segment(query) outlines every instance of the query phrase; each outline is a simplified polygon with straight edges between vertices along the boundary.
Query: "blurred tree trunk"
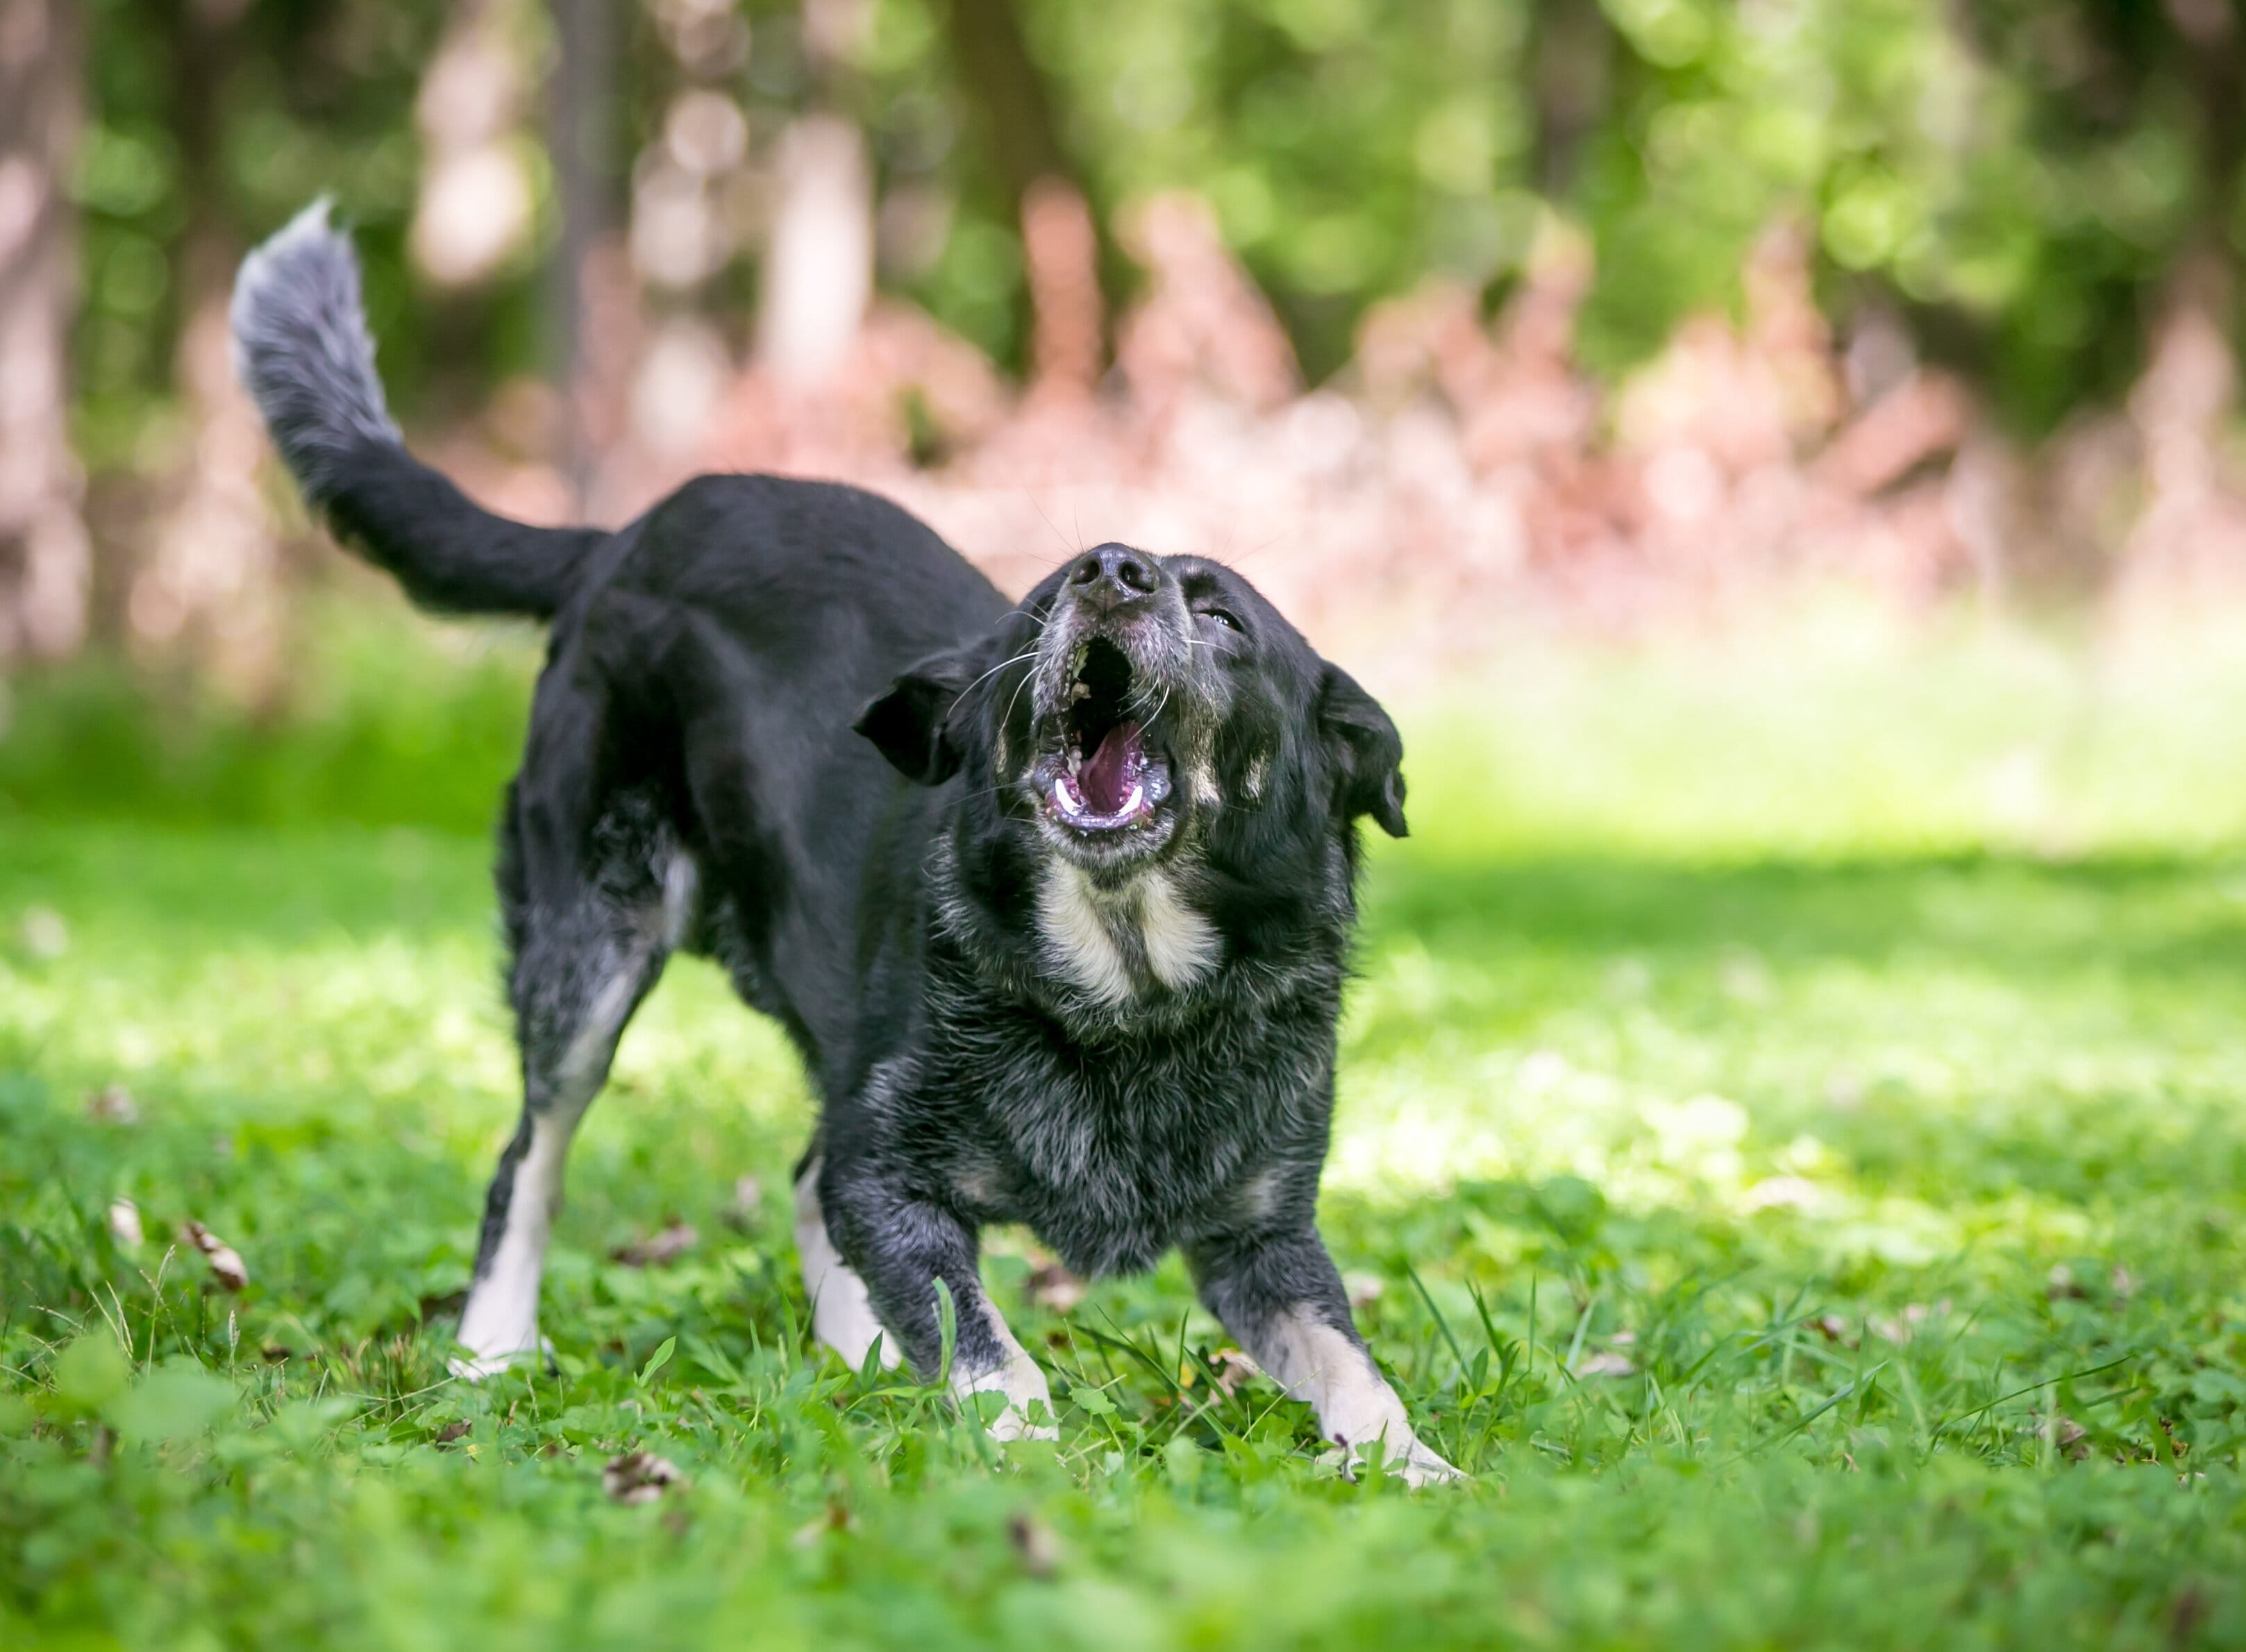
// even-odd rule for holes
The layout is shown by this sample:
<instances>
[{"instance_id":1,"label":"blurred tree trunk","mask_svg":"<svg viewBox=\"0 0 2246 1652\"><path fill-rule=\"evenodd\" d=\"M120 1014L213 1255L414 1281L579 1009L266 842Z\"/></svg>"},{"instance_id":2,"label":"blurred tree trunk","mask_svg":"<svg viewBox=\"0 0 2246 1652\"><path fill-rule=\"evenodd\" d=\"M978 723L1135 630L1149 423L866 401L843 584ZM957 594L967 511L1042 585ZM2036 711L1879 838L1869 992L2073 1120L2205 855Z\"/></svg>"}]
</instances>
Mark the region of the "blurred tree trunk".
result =
<instances>
[{"instance_id":1,"label":"blurred tree trunk","mask_svg":"<svg viewBox=\"0 0 2246 1652\"><path fill-rule=\"evenodd\" d=\"M2215 0L2168 0L2166 15L2183 38L2180 78L2190 88L2199 116L2199 164L2206 227L2199 239L2198 255L2218 261L2228 277L2221 292L2210 296L2216 320L2229 332L2244 248L2235 227L2246 181L2246 41L2241 8Z\"/></svg>"},{"instance_id":2,"label":"blurred tree trunk","mask_svg":"<svg viewBox=\"0 0 2246 1652\"><path fill-rule=\"evenodd\" d=\"M1021 224L1033 323L1030 366L1032 398L1044 407L1088 403L1096 388L1103 357L1104 307L1099 279L1099 244L1095 221L1081 194L1063 180L1048 176L1034 187L1024 207Z\"/></svg>"},{"instance_id":3,"label":"blurred tree trunk","mask_svg":"<svg viewBox=\"0 0 2246 1652\"><path fill-rule=\"evenodd\" d=\"M1610 110L1613 36L1602 10L1587 0L1538 0L1534 10L1530 57L1532 85L1536 119L1533 164L1538 187L1549 197L1564 196L1575 180L1584 141Z\"/></svg>"},{"instance_id":4,"label":"blurred tree trunk","mask_svg":"<svg viewBox=\"0 0 2246 1652\"><path fill-rule=\"evenodd\" d=\"M957 71L973 106L992 164L1008 194L1011 221L1019 224L1024 205L1038 180L1050 176L1077 183L1060 140L1047 87L1028 50L1013 0L952 0L949 36Z\"/></svg>"},{"instance_id":5,"label":"blurred tree trunk","mask_svg":"<svg viewBox=\"0 0 2246 1652\"><path fill-rule=\"evenodd\" d=\"M137 642L156 649L184 647L230 695L247 704L264 701L278 689L282 609L279 546L258 490L258 468L265 451L261 420L231 371L228 309L242 242L228 207L222 138L225 92L242 49L241 24L248 0L194 0L172 10L173 119L180 156L185 228L174 250L174 275L179 303L174 377L188 411L187 444L157 527L153 554L134 581L128 612Z\"/></svg>"},{"instance_id":6,"label":"blurred tree trunk","mask_svg":"<svg viewBox=\"0 0 2246 1652\"><path fill-rule=\"evenodd\" d=\"M757 357L779 383L794 391L815 392L831 384L845 364L872 296L875 241L873 187L863 136L854 122L834 110L866 12L849 0L804 0L802 32L813 87L810 109L793 120L782 138L777 161L778 195L764 264L756 339Z\"/></svg>"},{"instance_id":7,"label":"blurred tree trunk","mask_svg":"<svg viewBox=\"0 0 2246 1652\"><path fill-rule=\"evenodd\" d=\"M1034 214L1056 226L1060 220L1053 203L1085 200L1086 191L1060 137L1049 87L1029 50L1015 0L951 0L949 35L954 64L992 166L1007 195L1011 221L1028 234L1028 220ZM1106 285L1120 276L1121 267L1106 228L1092 213L1093 267ZM1097 312L1101 295L1096 289L1089 296L1090 308Z\"/></svg>"},{"instance_id":8,"label":"blurred tree trunk","mask_svg":"<svg viewBox=\"0 0 2246 1652\"><path fill-rule=\"evenodd\" d=\"M841 370L860 329L873 290L874 233L872 188L862 136L854 124L833 113L812 112L793 120L784 136L778 161L779 192L764 268L757 333L757 356L779 382L799 391L817 391L831 384Z\"/></svg>"},{"instance_id":9,"label":"blurred tree trunk","mask_svg":"<svg viewBox=\"0 0 2246 1652\"><path fill-rule=\"evenodd\" d=\"M408 241L417 268L439 286L450 289L477 287L491 281L522 247L531 228L534 190L515 142L521 121L522 85L521 0L457 0L421 81L414 105L414 124L422 142L422 174Z\"/></svg>"},{"instance_id":10,"label":"blurred tree trunk","mask_svg":"<svg viewBox=\"0 0 2246 1652\"><path fill-rule=\"evenodd\" d=\"M0 662L18 652L51 659L72 653L85 639L91 574L90 546L80 510L81 479L68 439L67 349L75 301L75 227L65 183L79 121L84 23L74 0L0 0Z\"/></svg>"},{"instance_id":11,"label":"blurred tree trunk","mask_svg":"<svg viewBox=\"0 0 2246 1652\"><path fill-rule=\"evenodd\" d=\"M598 444L586 403L592 392L588 379L598 352L592 336L588 272L616 230L615 67L621 46L614 0L553 0L558 58L548 91L548 126L560 230L547 284L548 326L555 382L562 390L564 415L563 466L576 506L581 512L592 483Z\"/></svg>"}]
</instances>

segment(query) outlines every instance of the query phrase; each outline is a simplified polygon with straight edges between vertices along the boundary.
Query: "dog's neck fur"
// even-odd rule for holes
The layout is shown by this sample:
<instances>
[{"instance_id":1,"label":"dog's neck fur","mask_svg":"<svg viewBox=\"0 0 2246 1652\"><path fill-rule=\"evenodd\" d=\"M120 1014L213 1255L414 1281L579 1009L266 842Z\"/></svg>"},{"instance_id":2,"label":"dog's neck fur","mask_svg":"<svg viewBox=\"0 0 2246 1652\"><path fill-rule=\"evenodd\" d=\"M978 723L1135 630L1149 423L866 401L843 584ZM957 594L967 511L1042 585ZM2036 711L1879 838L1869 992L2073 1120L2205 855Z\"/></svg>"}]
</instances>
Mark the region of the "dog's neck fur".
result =
<instances>
[{"instance_id":1,"label":"dog's neck fur","mask_svg":"<svg viewBox=\"0 0 2246 1652\"><path fill-rule=\"evenodd\" d=\"M1285 896L1283 918L1267 908L1256 923L1228 922L1220 877L1193 851L1114 880L1098 880L1063 858L1039 852L1023 872L1030 900L996 899L996 875L975 873L968 824L939 839L928 860L927 926L935 951L951 955L989 990L1040 1010L1077 1037L1100 1040L1170 1030L1215 1012L1305 997L1337 1001L1355 914L1350 859L1340 846Z\"/></svg>"},{"instance_id":2,"label":"dog's neck fur","mask_svg":"<svg viewBox=\"0 0 2246 1652\"><path fill-rule=\"evenodd\" d=\"M1050 971L1106 1006L1119 1009L1154 992L1184 993L1220 966L1223 939L1167 867L1155 867L1115 887L1104 887L1069 861L1047 861L1038 881L1035 921L1038 948Z\"/></svg>"}]
</instances>

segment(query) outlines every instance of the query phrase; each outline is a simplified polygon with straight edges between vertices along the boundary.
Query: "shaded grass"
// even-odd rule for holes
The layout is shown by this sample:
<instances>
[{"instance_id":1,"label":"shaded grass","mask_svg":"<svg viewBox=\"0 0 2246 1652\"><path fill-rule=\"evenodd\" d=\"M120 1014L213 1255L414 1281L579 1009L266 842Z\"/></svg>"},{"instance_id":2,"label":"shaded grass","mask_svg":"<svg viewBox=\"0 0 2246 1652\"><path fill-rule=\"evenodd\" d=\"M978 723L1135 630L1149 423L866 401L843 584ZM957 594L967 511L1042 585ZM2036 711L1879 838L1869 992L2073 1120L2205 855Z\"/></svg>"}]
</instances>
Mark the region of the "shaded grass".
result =
<instances>
[{"instance_id":1,"label":"shaded grass","mask_svg":"<svg viewBox=\"0 0 2246 1652\"><path fill-rule=\"evenodd\" d=\"M1955 822L1832 839L1821 801L1750 819L1675 776L1640 789L1600 769L1571 816L1517 773L1521 813L1467 829L1482 746L1420 738L1419 837L1376 860L1324 1220L1378 1349L1435 1445L1476 1479L1440 1495L1339 1479L1302 1409L1259 1380L1225 1393L1214 1357L1227 1343L1174 1262L1059 1313L1031 1298L1027 1236L996 1234L987 1270L1011 1321L1053 1370L1062 1441L997 1451L914 1383L842 1370L808 1346L783 1181L807 1120L803 1080L780 1041L699 964L677 964L634 1029L575 1155L545 1302L559 1369L466 1388L442 1374L483 1180L515 1109L482 845L461 835L316 823L245 828L19 817L0 833L0 1642L150 1645L1621 1645L2229 1644L2246 1639L2246 1267L2245 865L2188 820L2172 835L2120 829L2062 853ZM1611 763L1661 739L1673 705L1626 680L1583 718L1620 731ZM635 1445L676 1461L688 1484L645 1507L609 1502L600 1466ZM242 1251L252 1282L231 1297L174 1235L195 1219ZM635 1268L611 1254L679 1218L700 1237L671 1265ZM120 1193L137 1201L147 1242L120 1244L105 1214ZM92 1117L85 1095L121 1083L138 1121ZM2219 806L2231 780L2195 768L2169 778ZM731 1215L741 1175L760 1183L761 1207Z\"/></svg>"}]
</instances>

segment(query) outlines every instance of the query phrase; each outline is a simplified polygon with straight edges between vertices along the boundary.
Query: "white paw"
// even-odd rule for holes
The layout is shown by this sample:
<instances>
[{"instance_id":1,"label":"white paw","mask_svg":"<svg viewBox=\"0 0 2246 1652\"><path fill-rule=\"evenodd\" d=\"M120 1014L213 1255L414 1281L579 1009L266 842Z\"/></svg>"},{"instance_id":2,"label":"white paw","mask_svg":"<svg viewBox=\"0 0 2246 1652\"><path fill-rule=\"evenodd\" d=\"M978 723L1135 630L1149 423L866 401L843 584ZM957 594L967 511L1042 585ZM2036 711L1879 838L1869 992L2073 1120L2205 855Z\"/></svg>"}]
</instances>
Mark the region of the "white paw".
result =
<instances>
[{"instance_id":1,"label":"white paw","mask_svg":"<svg viewBox=\"0 0 2246 1652\"><path fill-rule=\"evenodd\" d=\"M1414 1436L1407 1436L1403 1450L1383 1449L1384 1472L1401 1479L1408 1488L1417 1490L1427 1485L1466 1479L1468 1476L1419 1441ZM1370 1450L1370 1445L1340 1446L1323 1458L1319 1461L1338 1466L1345 1478L1356 1481Z\"/></svg>"},{"instance_id":2,"label":"white paw","mask_svg":"<svg viewBox=\"0 0 2246 1652\"><path fill-rule=\"evenodd\" d=\"M1023 1439L1058 1441L1060 1433L1056 1424L1032 1422L1024 1409L1010 1404L987 1426L987 1431L994 1439L1004 1442ZM1050 1416L1049 1407L1043 1415Z\"/></svg>"},{"instance_id":3,"label":"white paw","mask_svg":"<svg viewBox=\"0 0 2246 1652\"><path fill-rule=\"evenodd\" d=\"M509 1352L455 1356L447 1360L447 1369L455 1378L477 1383L503 1373L529 1361L540 1358L549 1370L553 1368L553 1343L541 1336L534 1346Z\"/></svg>"},{"instance_id":4,"label":"white paw","mask_svg":"<svg viewBox=\"0 0 2246 1652\"><path fill-rule=\"evenodd\" d=\"M962 1410L988 1416L991 1409L979 1399L984 1394L999 1394L1006 1402L986 1424L987 1431L997 1440L1036 1439L1056 1440L1059 1438L1052 1410L1049 1387L1041 1370L1015 1344L1009 1363L986 1372L973 1375L955 1371L953 1381L954 1399Z\"/></svg>"},{"instance_id":5,"label":"white paw","mask_svg":"<svg viewBox=\"0 0 2246 1652\"><path fill-rule=\"evenodd\" d=\"M1427 1485L1463 1480L1467 1478L1464 1472L1413 1438L1399 1471L1408 1488L1416 1490Z\"/></svg>"}]
</instances>

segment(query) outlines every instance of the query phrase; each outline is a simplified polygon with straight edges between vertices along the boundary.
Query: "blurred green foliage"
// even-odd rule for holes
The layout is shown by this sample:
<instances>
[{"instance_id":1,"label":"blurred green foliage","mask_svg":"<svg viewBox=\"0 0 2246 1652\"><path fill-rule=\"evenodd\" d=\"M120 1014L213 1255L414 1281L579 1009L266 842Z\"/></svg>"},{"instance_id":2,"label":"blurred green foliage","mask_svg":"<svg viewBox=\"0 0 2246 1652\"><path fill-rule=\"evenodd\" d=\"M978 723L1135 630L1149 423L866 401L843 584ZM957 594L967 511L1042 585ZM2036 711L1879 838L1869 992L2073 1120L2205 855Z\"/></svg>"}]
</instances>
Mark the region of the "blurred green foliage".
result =
<instances>
[{"instance_id":1,"label":"blurred green foliage","mask_svg":"<svg viewBox=\"0 0 2246 1652\"><path fill-rule=\"evenodd\" d=\"M480 836L496 819L498 792L518 759L540 645L527 628L447 629L412 616L387 594L364 608L348 599L312 607L296 632L289 693L274 710L250 713L192 673L153 680L104 653L23 681L10 690L0 751L0 817L129 819L180 824L419 826Z\"/></svg>"},{"instance_id":2,"label":"blurred green foliage","mask_svg":"<svg viewBox=\"0 0 2246 1652\"><path fill-rule=\"evenodd\" d=\"M1314 379L1341 364L1365 306L1442 269L1501 297L1549 212L1586 226L1600 258L1581 343L1592 365L1615 371L1647 355L1687 310L1732 301L1742 254L1766 224L1789 219L1812 228L1823 297L1842 320L1868 303L1901 309L1930 350L1980 377L2015 422L2037 429L2127 382L2162 285L2194 255L2235 270L2246 249L2246 24L2230 0L2161 7L2103 0L1149 0L1130 8L1015 0L1004 4L1044 79L1058 148L1106 220L1140 193L1178 186L1202 192L1289 324ZM316 193L334 191L362 226L375 329L403 406L419 411L539 361L534 257L480 294L416 292L402 250L419 176L412 105L449 10L439 0L248 0L223 27L170 0L92 0L91 110L76 182L86 223L80 422L96 469L125 461L162 425L187 242L200 232L238 249ZM943 0L875 0L843 73L813 70L793 0L748 0L751 49L725 80L765 146L789 113L816 99L850 112L867 130L882 191L922 187L951 202L949 233L933 263L898 278L911 295L1004 361L1019 362L1026 301L1005 173ZM677 79L649 4L621 0L616 181L657 133ZM738 326L756 290L753 250L697 296ZM534 79L553 55L547 19L533 6L517 22ZM551 241L550 186L534 178Z\"/></svg>"},{"instance_id":3,"label":"blurred green foliage","mask_svg":"<svg viewBox=\"0 0 2246 1652\"><path fill-rule=\"evenodd\" d=\"M403 330L407 343L392 366L412 385L428 326L409 321L402 235L419 178L412 104L446 9L442 0L254 1L229 24L208 20L221 10L157 0L87 0L87 113L78 146L74 193L80 209L84 305L77 348L78 450L91 469L129 468L173 433L174 353L192 302L190 269L199 241L221 269L249 242L321 193L337 194L359 216L366 244L368 301L378 335ZM478 363L486 370L507 359L503 350Z\"/></svg>"}]
</instances>

